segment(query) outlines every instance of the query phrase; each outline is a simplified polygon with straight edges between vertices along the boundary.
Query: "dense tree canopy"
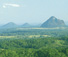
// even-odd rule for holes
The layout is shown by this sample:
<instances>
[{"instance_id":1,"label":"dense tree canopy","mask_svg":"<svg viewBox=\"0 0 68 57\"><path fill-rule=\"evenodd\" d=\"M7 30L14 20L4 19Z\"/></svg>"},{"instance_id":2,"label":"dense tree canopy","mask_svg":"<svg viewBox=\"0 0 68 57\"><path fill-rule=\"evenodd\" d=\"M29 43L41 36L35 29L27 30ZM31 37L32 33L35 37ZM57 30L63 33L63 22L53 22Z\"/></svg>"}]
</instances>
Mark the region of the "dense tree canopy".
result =
<instances>
[{"instance_id":1,"label":"dense tree canopy","mask_svg":"<svg viewBox=\"0 0 68 57\"><path fill-rule=\"evenodd\" d=\"M0 30L0 57L68 57L68 29L26 29L28 30L24 29L22 30L14 29L7 29L3 30Z\"/></svg>"}]
</instances>

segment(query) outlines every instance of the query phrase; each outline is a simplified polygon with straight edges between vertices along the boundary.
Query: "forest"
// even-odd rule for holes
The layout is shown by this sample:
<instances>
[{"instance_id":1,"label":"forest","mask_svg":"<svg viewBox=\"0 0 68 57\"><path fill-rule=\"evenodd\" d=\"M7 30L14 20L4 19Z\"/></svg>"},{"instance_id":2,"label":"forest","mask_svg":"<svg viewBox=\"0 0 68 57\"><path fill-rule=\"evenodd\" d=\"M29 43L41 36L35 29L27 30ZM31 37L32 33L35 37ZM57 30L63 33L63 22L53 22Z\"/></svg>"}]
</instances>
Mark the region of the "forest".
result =
<instances>
[{"instance_id":1,"label":"forest","mask_svg":"<svg viewBox=\"0 0 68 57\"><path fill-rule=\"evenodd\" d=\"M34 29L30 28L32 29L26 28L12 28L10 29L0 29L0 57L68 57L68 28L65 28L61 29L63 28L55 29Z\"/></svg>"}]
</instances>

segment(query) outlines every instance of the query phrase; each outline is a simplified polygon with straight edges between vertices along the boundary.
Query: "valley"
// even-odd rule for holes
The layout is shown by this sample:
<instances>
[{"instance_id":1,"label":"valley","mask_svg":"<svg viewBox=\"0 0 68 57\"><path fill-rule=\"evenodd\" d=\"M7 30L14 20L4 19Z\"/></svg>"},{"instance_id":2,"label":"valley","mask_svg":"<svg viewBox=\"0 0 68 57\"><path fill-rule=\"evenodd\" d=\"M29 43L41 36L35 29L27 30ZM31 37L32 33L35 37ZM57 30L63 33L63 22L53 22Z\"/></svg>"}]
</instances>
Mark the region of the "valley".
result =
<instances>
[{"instance_id":1,"label":"valley","mask_svg":"<svg viewBox=\"0 0 68 57\"><path fill-rule=\"evenodd\" d=\"M29 28L31 29L25 28L14 28L12 29L4 29L2 30L1 28L0 32L1 30L0 35L0 57L42 57L40 56L46 57L44 56L49 57L56 57L54 56L63 57L61 56L67 57L68 55L67 56L68 51L67 53L68 47L68 29L67 28L63 29L56 29L52 28L54 29L50 28L52 29L48 28L50 29L42 28L43 29L39 28L31 28L33 29Z\"/></svg>"}]
</instances>

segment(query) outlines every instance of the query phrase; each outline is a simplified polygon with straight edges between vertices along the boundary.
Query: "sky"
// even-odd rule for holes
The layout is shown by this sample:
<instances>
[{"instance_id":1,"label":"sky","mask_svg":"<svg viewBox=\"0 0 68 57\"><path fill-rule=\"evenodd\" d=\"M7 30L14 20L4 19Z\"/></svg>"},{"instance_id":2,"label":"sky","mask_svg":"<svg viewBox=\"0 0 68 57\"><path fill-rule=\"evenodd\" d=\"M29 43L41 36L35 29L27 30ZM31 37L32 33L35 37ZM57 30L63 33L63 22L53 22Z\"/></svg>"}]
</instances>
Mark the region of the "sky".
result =
<instances>
[{"instance_id":1,"label":"sky","mask_svg":"<svg viewBox=\"0 0 68 57\"><path fill-rule=\"evenodd\" d=\"M22 24L26 23L33 24L40 24L44 22L49 18L52 16L54 16L59 19L64 20L67 25L68 23L68 0L0 0L0 24L5 24L9 22L13 22L17 24Z\"/></svg>"}]
</instances>

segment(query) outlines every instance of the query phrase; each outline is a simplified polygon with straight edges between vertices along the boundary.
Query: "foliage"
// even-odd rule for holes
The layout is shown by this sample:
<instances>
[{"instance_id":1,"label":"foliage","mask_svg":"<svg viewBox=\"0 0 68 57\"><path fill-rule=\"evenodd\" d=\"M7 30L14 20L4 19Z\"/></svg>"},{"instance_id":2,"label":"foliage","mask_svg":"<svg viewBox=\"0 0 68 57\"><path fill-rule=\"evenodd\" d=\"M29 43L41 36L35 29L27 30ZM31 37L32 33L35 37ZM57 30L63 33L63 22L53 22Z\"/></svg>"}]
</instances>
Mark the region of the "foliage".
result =
<instances>
[{"instance_id":1,"label":"foliage","mask_svg":"<svg viewBox=\"0 0 68 57\"><path fill-rule=\"evenodd\" d=\"M52 29L48 30L49 29L37 29L39 30L35 29L25 29L21 30L13 29L6 29L4 30L0 30L1 31L0 34L0 57L68 57L68 30L66 29L54 29L56 30ZM46 37L42 35L44 35L49 35ZM30 36L32 37L29 37Z\"/></svg>"}]
</instances>

